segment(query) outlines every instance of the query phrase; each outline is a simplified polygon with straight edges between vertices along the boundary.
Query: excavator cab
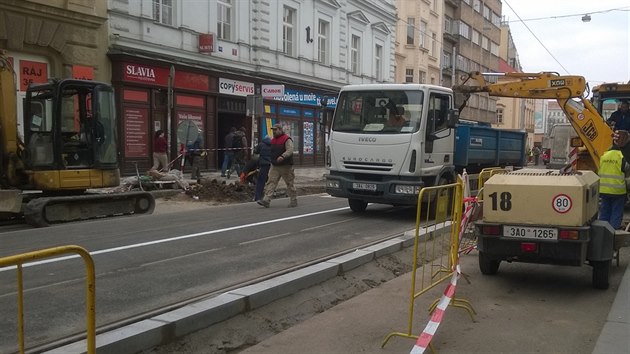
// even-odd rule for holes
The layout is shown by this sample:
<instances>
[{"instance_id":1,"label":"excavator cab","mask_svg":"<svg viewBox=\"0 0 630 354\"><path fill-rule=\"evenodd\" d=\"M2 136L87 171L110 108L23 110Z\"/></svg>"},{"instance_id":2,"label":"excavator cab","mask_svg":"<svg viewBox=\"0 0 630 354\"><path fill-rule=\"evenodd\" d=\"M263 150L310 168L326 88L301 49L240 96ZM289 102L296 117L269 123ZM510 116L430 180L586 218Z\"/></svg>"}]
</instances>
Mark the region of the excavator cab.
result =
<instances>
[{"instance_id":1,"label":"excavator cab","mask_svg":"<svg viewBox=\"0 0 630 354\"><path fill-rule=\"evenodd\" d=\"M116 121L113 90L109 85L87 80L52 80L48 83L29 86L24 102L24 160L25 168L28 172L28 187L45 191L72 190L118 186L120 179L117 161L116 132Z\"/></svg>"}]
</instances>

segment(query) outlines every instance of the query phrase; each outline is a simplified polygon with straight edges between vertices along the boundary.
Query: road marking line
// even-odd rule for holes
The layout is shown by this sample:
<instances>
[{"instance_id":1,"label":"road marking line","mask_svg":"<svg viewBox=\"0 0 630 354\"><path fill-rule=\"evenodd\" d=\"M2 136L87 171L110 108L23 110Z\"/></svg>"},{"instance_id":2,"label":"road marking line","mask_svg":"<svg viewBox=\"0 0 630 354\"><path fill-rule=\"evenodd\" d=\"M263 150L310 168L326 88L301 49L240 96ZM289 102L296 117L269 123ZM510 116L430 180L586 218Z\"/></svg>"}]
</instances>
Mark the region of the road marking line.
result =
<instances>
[{"instance_id":1,"label":"road marking line","mask_svg":"<svg viewBox=\"0 0 630 354\"><path fill-rule=\"evenodd\" d=\"M343 207L334 209L298 215L282 218L264 221L243 225L235 226L222 229L208 231L169 238L134 244L95 251L90 252L91 257L92 256L148 246L164 243L171 242L215 234L228 231L232 231L252 227L280 222L308 217L340 211L349 209L349 207ZM38 261L24 264L23 268L31 267L51 263L59 262L67 260L79 258L79 255L71 255L73 256L68 256ZM3 272L16 269L15 265L10 267L0 268L0 272Z\"/></svg>"},{"instance_id":2,"label":"road marking line","mask_svg":"<svg viewBox=\"0 0 630 354\"><path fill-rule=\"evenodd\" d=\"M215 249L211 249L207 250L179 256L160 260L141 264L140 267L148 266L166 262L173 260L180 259L188 257L216 251L225 249L223 248L213 248Z\"/></svg>"},{"instance_id":3,"label":"road marking line","mask_svg":"<svg viewBox=\"0 0 630 354\"><path fill-rule=\"evenodd\" d=\"M327 224L316 226L310 228L302 229L301 232L304 231L309 231L329 226L346 222L356 219L358 218L349 218L351 219L347 219L340 221Z\"/></svg>"},{"instance_id":4,"label":"road marking line","mask_svg":"<svg viewBox=\"0 0 630 354\"><path fill-rule=\"evenodd\" d=\"M239 243L239 245L245 245L258 242L272 239L284 236L290 235L291 233L289 232L287 233L286 233L270 236L258 239L247 241Z\"/></svg>"}]
</instances>

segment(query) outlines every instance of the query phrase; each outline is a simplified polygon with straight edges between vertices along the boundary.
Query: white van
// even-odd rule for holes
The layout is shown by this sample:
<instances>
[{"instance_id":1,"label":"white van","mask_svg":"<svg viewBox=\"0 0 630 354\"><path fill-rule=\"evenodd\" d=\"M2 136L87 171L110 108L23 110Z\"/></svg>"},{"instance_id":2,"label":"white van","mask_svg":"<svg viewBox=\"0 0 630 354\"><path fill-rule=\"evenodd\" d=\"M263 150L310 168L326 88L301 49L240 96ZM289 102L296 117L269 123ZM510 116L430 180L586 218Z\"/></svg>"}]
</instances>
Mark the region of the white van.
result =
<instances>
[{"instance_id":1,"label":"white van","mask_svg":"<svg viewBox=\"0 0 630 354\"><path fill-rule=\"evenodd\" d=\"M569 159L568 157L571 150L570 142L572 137L579 137L570 123L560 123L554 125L551 130L549 137L549 148L551 149L549 162L546 167L549 169L560 169L569 163Z\"/></svg>"}]
</instances>

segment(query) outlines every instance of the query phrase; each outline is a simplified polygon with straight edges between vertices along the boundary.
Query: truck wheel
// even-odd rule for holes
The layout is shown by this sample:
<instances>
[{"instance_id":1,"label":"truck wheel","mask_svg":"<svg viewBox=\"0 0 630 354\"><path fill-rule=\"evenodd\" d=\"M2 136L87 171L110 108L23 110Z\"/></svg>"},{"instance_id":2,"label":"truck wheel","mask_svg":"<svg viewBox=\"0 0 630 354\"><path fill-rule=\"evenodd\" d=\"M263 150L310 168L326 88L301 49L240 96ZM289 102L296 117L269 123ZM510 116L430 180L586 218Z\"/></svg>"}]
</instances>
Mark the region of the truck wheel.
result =
<instances>
[{"instance_id":1,"label":"truck wheel","mask_svg":"<svg viewBox=\"0 0 630 354\"><path fill-rule=\"evenodd\" d=\"M611 263L611 259L606 261L592 261L590 262L593 268L592 273L592 286L597 289L609 289L609 271Z\"/></svg>"},{"instance_id":2,"label":"truck wheel","mask_svg":"<svg viewBox=\"0 0 630 354\"><path fill-rule=\"evenodd\" d=\"M498 271L500 263L500 260L495 260L490 258L483 252L479 251L478 259L480 271L485 275L495 275Z\"/></svg>"},{"instance_id":3,"label":"truck wheel","mask_svg":"<svg viewBox=\"0 0 630 354\"><path fill-rule=\"evenodd\" d=\"M366 210L368 203L361 200L355 199L348 199L348 203L350 208L353 212L363 212Z\"/></svg>"}]
</instances>

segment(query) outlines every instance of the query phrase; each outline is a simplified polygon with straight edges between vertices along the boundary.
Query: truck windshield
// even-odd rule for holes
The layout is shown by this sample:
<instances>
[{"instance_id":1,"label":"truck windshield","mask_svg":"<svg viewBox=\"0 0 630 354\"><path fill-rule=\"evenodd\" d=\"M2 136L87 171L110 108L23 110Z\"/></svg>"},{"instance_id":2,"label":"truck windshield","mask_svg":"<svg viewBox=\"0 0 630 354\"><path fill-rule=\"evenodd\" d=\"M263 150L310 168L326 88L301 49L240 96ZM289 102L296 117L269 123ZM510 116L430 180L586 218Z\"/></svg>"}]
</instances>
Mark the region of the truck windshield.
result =
<instances>
[{"instance_id":1,"label":"truck windshield","mask_svg":"<svg viewBox=\"0 0 630 354\"><path fill-rule=\"evenodd\" d=\"M378 133L389 134L406 134L415 132L419 129L422 115L423 92L419 91L385 90L371 90L367 91L343 91L340 95L335 112L331 130L343 132L350 132L370 134Z\"/></svg>"}]
</instances>

